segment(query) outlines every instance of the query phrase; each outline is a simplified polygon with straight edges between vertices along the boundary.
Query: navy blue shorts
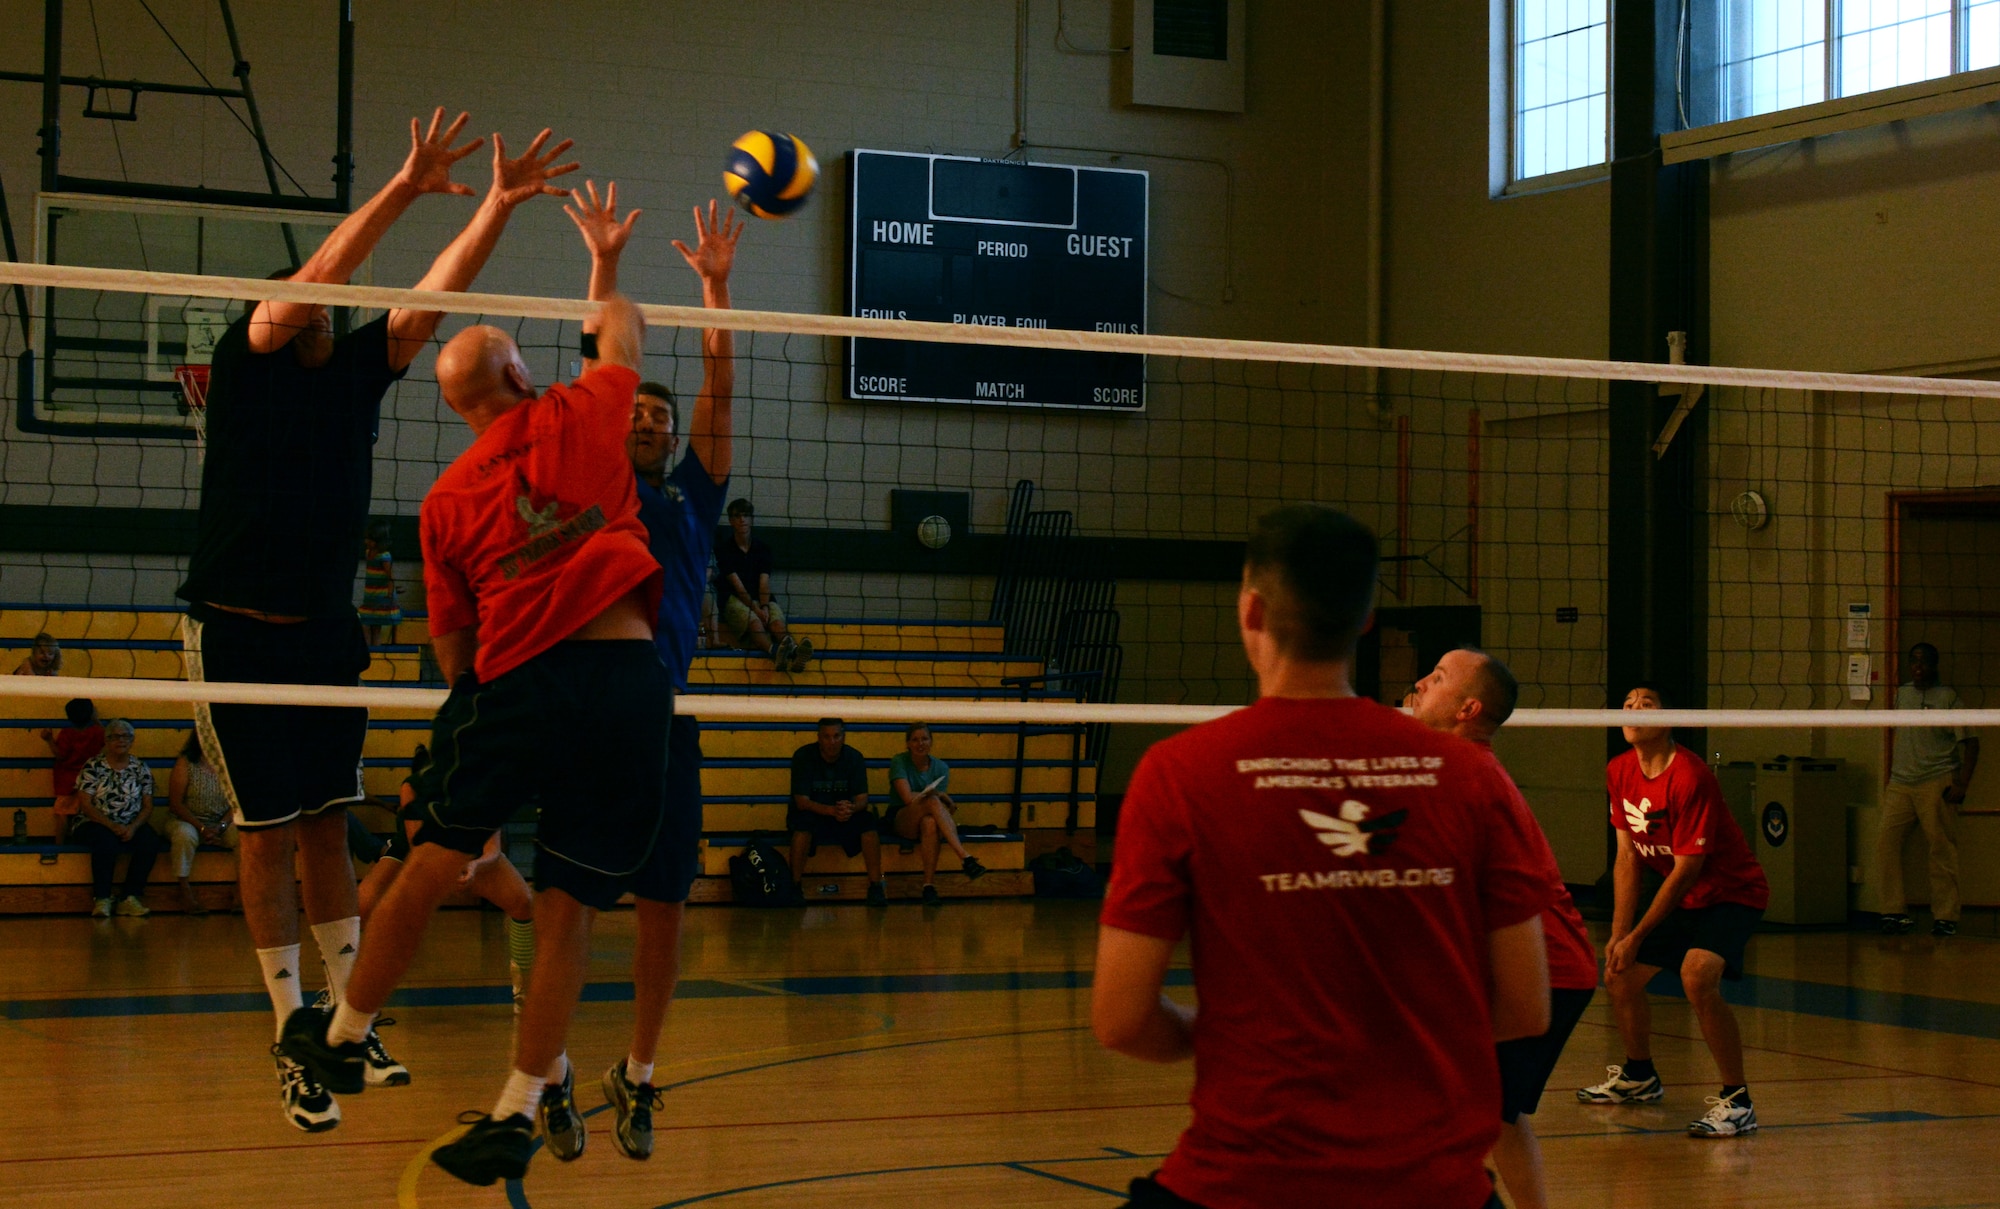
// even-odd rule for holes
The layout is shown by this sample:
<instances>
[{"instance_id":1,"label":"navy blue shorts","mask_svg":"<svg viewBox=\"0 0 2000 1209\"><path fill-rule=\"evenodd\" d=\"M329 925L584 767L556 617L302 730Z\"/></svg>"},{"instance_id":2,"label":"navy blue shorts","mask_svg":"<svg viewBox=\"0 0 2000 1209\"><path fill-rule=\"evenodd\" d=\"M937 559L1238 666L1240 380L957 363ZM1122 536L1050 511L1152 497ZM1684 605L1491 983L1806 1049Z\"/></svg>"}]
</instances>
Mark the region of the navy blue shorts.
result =
<instances>
[{"instance_id":1,"label":"navy blue shorts","mask_svg":"<svg viewBox=\"0 0 2000 1209\"><path fill-rule=\"evenodd\" d=\"M677 713L670 724L665 817L650 860L633 881L635 896L662 903L685 903L699 869L703 816L701 776L702 757L698 719Z\"/></svg>"},{"instance_id":2,"label":"navy blue shorts","mask_svg":"<svg viewBox=\"0 0 2000 1209\"><path fill-rule=\"evenodd\" d=\"M1763 910L1736 903L1722 902L1698 909L1680 908L1669 913L1658 927L1642 939L1635 957L1637 963L1678 972L1689 951L1697 949L1717 954L1725 960L1724 978L1734 981L1743 978L1743 962L1747 945L1763 915Z\"/></svg>"},{"instance_id":3,"label":"navy blue shorts","mask_svg":"<svg viewBox=\"0 0 2000 1209\"><path fill-rule=\"evenodd\" d=\"M535 889L558 888L585 905L602 910L615 905L649 863L665 814L673 682L650 640L563 642L485 685L463 676L433 721L430 765L415 780L416 799L406 813L423 822L412 843L433 843L475 857L490 836L530 803L539 805Z\"/></svg>"}]
</instances>

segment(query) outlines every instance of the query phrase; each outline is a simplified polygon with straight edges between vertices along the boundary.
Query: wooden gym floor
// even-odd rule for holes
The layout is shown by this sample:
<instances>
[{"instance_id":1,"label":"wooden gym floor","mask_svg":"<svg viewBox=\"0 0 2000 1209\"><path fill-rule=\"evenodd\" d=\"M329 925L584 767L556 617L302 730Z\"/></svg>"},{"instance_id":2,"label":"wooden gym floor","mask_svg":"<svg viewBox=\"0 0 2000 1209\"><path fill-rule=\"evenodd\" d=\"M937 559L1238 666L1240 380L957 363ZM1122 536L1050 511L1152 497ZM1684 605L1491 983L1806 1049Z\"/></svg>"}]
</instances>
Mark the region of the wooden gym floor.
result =
<instances>
[{"instance_id":1,"label":"wooden gym floor","mask_svg":"<svg viewBox=\"0 0 2000 1209\"><path fill-rule=\"evenodd\" d=\"M346 1098L339 1130L309 1138L280 1121L269 1058L270 1020L240 918L0 918L0 1199L13 1206L427 1206L798 1209L826 1206L1115 1206L1114 1189L1152 1168L1185 1122L1189 1067L1158 1069L1104 1054L1086 1022L1096 904L998 901L878 910L841 905L786 912L704 906L689 912L682 988L663 1048L658 1081L670 1087L651 1163L626 1161L611 1144L597 1076L623 1052L628 1026L630 913L601 921L591 990L573 1037L580 1105L592 1112L589 1151L573 1166L540 1155L519 1187L467 1188L423 1161L460 1109L489 1107L504 1071L510 1029L499 915L455 910L437 919L387 1042L414 1073L414 1085ZM1601 994L1577 1032L1538 1115L1554 1204L1637 1209L1718 1205L1956 1207L2000 1204L1993 1159L2000 1135L2000 944L1989 937L1883 939L1863 932L1760 935L1738 996L1763 1132L1735 1142L1696 1142L1680 1132L1716 1088L1683 1001L1661 999L1657 1059L1670 1091L1662 1106L1586 1110L1569 1093L1621 1055Z\"/></svg>"}]
</instances>

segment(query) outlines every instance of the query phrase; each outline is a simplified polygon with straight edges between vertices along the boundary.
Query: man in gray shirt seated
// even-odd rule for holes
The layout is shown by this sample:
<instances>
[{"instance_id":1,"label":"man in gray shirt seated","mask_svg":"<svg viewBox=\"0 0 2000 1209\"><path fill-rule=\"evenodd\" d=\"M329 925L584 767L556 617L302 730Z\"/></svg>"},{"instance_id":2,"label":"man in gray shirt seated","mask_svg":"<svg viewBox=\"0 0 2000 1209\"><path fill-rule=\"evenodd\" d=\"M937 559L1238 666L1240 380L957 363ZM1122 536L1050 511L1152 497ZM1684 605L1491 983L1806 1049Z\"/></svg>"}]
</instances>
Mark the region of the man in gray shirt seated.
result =
<instances>
[{"instance_id":1,"label":"man in gray shirt seated","mask_svg":"<svg viewBox=\"0 0 2000 1209\"><path fill-rule=\"evenodd\" d=\"M1916 921L1907 914L1902 855L1904 841L1913 825L1920 825L1929 844L1933 934L1940 937L1956 936L1960 911L1957 844L1958 806L1963 803L1978 762L1980 741L1961 727L1909 726L1896 728L1889 779L1884 791L1877 855L1880 880L1881 930L1887 934L1907 933ZM1910 681L1897 689L1896 710L1944 710L1964 708L1956 691L1939 683L1937 649L1926 642L1911 647L1906 664Z\"/></svg>"}]
</instances>

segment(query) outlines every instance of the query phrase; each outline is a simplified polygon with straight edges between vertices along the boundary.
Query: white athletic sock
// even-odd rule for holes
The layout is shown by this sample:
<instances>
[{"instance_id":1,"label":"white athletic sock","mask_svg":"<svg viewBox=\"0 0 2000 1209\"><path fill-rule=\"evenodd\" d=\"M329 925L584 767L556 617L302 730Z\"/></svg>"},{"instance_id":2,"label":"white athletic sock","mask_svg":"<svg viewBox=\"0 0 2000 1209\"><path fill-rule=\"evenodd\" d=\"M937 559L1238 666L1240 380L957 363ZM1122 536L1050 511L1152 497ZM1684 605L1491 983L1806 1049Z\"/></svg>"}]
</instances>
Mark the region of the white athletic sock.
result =
<instances>
[{"instance_id":1,"label":"white athletic sock","mask_svg":"<svg viewBox=\"0 0 2000 1209\"><path fill-rule=\"evenodd\" d=\"M304 1006L298 973L300 945L293 945L256 950L256 955L263 971L263 977L276 1017L277 1032L281 1034L284 1023L290 1014Z\"/></svg>"},{"instance_id":2,"label":"white athletic sock","mask_svg":"<svg viewBox=\"0 0 2000 1209\"><path fill-rule=\"evenodd\" d=\"M337 1004L328 1028L327 1039L330 1044L345 1044L364 1041L377 1014L358 1011L343 1001Z\"/></svg>"},{"instance_id":3,"label":"white athletic sock","mask_svg":"<svg viewBox=\"0 0 2000 1209\"><path fill-rule=\"evenodd\" d=\"M337 1004L344 1001L347 984L357 957L360 940L360 917L354 916L325 923L312 925L312 931L321 954L327 977L327 986L333 1001Z\"/></svg>"},{"instance_id":4,"label":"white athletic sock","mask_svg":"<svg viewBox=\"0 0 2000 1209\"><path fill-rule=\"evenodd\" d=\"M533 1118L545 1084L545 1078L516 1070L511 1073L491 1115L494 1120L501 1121L516 1115Z\"/></svg>"},{"instance_id":5,"label":"white athletic sock","mask_svg":"<svg viewBox=\"0 0 2000 1209\"><path fill-rule=\"evenodd\" d=\"M625 1065L625 1078L627 1082L637 1086L651 1083L654 1070L654 1063L642 1063L628 1055Z\"/></svg>"},{"instance_id":6,"label":"white athletic sock","mask_svg":"<svg viewBox=\"0 0 2000 1209\"><path fill-rule=\"evenodd\" d=\"M559 1084L567 1076L570 1064L565 1050L551 1063L546 1075L546 1084Z\"/></svg>"}]
</instances>

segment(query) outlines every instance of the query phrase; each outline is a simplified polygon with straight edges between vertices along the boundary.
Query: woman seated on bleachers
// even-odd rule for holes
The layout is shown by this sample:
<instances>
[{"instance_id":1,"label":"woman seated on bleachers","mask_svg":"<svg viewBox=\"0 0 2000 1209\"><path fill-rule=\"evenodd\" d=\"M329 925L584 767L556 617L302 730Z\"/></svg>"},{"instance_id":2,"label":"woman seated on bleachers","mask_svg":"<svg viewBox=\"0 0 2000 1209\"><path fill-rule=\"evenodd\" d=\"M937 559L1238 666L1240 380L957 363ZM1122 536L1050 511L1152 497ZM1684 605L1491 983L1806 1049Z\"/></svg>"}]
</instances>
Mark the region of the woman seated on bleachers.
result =
<instances>
[{"instance_id":1,"label":"woman seated on bleachers","mask_svg":"<svg viewBox=\"0 0 2000 1209\"><path fill-rule=\"evenodd\" d=\"M70 824L78 812L76 789L78 777L85 764L103 750L105 743L104 728L99 724L93 701L79 698L70 700L64 707L68 723L60 732L44 727L38 735L49 747L53 757L53 789L54 843L64 843Z\"/></svg>"},{"instance_id":2,"label":"woman seated on bleachers","mask_svg":"<svg viewBox=\"0 0 2000 1209\"><path fill-rule=\"evenodd\" d=\"M124 718L105 722L105 750L83 766L76 783L81 816L72 828L72 841L91 848L93 917L107 918L114 912L113 883L118 854L130 853L124 896L114 903L117 915L141 917L151 913L142 900L152 866L166 843L149 824L154 788L151 771L141 759L133 755L134 729Z\"/></svg>"},{"instance_id":3,"label":"woman seated on bleachers","mask_svg":"<svg viewBox=\"0 0 2000 1209\"><path fill-rule=\"evenodd\" d=\"M959 836L953 816L956 806L948 794L950 769L944 761L931 756L932 736L927 724L917 722L906 730L906 751L891 758L890 789L899 806L888 824L899 838L918 842L924 877L921 900L928 905L941 901L934 883L942 839L959 856L968 881L984 875L986 868L967 851Z\"/></svg>"},{"instance_id":4,"label":"woman seated on bleachers","mask_svg":"<svg viewBox=\"0 0 2000 1209\"><path fill-rule=\"evenodd\" d=\"M206 760L197 735L191 731L170 775L168 790L168 815L160 820L160 829L169 846L172 865L180 886L185 910L190 915L207 915L190 882L198 846L204 845L237 848L237 837L232 813L215 769Z\"/></svg>"}]
</instances>

